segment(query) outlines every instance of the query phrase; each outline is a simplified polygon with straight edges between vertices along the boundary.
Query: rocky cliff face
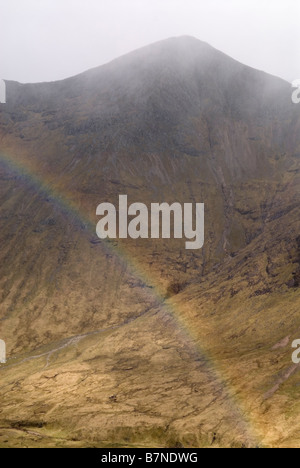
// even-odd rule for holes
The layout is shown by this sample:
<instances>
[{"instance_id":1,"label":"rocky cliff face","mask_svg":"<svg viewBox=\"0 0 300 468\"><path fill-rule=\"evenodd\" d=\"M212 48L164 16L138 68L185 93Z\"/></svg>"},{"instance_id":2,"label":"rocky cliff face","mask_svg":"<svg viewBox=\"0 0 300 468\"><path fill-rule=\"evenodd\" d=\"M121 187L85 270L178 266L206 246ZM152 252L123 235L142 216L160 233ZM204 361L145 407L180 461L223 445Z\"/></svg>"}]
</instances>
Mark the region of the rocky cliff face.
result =
<instances>
[{"instance_id":1,"label":"rocky cliff face","mask_svg":"<svg viewBox=\"0 0 300 468\"><path fill-rule=\"evenodd\" d=\"M0 419L13 446L30 437L28 427L44 426L39 435L49 444L69 444L71 438L79 439L74 444L125 444L240 445L293 445L298 428L296 392L298 367L292 367L290 342L299 335L299 192L300 106L292 105L290 84L240 64L202 42L188 37L164 41L62 82L29 85L7 82L7 104L0 105L1 297L1 336L7 343L10 361L1 370L2 389ZM124 240L105 244L96 239L96 206L105 200L117 205L118 195L127 194L130 202L204 202L206 207L205 246L201 251L186 251L182 240ZM295 418L289 428L289 417Z\"/></svg>"}]
</instances>

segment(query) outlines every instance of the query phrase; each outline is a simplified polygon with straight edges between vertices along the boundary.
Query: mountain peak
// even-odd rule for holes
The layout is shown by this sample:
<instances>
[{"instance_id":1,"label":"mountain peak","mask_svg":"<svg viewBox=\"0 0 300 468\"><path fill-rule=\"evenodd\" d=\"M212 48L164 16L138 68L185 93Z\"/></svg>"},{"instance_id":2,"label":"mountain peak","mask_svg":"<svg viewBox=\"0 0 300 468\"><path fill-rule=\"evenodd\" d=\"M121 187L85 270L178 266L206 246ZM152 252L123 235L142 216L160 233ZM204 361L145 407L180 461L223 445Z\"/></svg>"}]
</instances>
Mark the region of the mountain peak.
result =
<instances>
[{"instance_id":1,"label":"mountain peak","mask_svg":"<svg viewBox=\"0 0 300 468\"><path fill-rule=\"evenodd\" d=\"M170 59L175 53L183 59L185 55L188 57L194 57L201 53L210 51L210 53L215 52L221 54L221 53L205 42L191 36L186 35L186 36L171 37L156 42L133 51L121 57L114 60L113 62L132 57L141 58L145 56L148 60L152 58L166 60L168 54Z\"/></svg>"},{"instance_id":2,"label":"mountain peak","mask_svg":"<svg viewBox=\"0 0 300 468\"><path fill-rule=\"evenodd\" d=\"M151 43L149 47L153 46L154 45L159 44L182 46L188 46L195 45L199 47L199 46L204 45L213 48L213 47L208 44L208 43L197 38L193 36L187 35L182 35L180 36L173 36L162 40L152 44Z\"/></svg>"}]
</instances>

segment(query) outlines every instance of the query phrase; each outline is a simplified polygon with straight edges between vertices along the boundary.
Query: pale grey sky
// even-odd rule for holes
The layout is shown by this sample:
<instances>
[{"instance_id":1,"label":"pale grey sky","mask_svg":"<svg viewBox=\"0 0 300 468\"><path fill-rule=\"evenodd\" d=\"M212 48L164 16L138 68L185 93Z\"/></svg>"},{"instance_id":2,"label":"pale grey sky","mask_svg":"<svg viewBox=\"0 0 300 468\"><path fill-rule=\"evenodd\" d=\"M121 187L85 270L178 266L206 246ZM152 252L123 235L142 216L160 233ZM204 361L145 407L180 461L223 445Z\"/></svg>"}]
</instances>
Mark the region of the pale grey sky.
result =
<instances>
[{"instance_id":1,"label":"pale grey sky","mask_svg":"<svg viewBox=\"0 0 300 468\"><path fill-rule=\"evenodd\" d=\"M243 63L281 77L289 81L300 78L300 52L299 41L300 19L300 0L0 0L0 78L29 82L48 81L62 79L79 73L107 62L130 51L153 42L173 36L191 35L207 42Z\"/></svg>"}]
</instances>

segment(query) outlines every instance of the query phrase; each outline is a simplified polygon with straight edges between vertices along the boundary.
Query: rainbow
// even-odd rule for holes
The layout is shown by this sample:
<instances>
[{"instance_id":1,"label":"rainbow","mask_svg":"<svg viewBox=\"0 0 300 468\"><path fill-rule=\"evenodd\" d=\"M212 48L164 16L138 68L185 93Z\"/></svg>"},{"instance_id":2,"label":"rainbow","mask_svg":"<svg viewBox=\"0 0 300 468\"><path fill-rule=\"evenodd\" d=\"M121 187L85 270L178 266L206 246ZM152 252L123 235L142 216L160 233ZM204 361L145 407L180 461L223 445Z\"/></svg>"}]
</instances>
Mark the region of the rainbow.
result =
<instances>
[{"instance_id":1,"label":"rainbow","mask_svg":"<svg viewBox=\"0 0 300 468\"><path fill-rule=\"evenodd\" d=\"M132 259L124 249L107 240L101 241L104 248L108 252L116 257L118 261L125 265L132 275L133 275L147 287L148 294L159 303L164 312L170 316L177 329L186 343L193 347L193 352L197 354L202 360L205 359L205 363L210 374L221 386L224 390L231 413L238 423L242 433L246 435L253 445L260 446L263 435L259 429L259 426L251 414L250 410L237 394L237 392L230 383L219 363L209 353L196 335L194 327L183 314L178 305L173 305L170 301L166 302L160 287L153 279L148 277L144 271L142 266ZM62 190L57 190L54 185L53 181L49 180L43 175L40 172L31 161L22 159L16 155L14 156L7 151L4 152L0 150L0 163L4 169L15 174L28 186L35 192L47 197L48 200L74 223L79 223L84 225L87 231L94 235L96 231L96 223L90 220Z\"/></svg>"}]
</instances>

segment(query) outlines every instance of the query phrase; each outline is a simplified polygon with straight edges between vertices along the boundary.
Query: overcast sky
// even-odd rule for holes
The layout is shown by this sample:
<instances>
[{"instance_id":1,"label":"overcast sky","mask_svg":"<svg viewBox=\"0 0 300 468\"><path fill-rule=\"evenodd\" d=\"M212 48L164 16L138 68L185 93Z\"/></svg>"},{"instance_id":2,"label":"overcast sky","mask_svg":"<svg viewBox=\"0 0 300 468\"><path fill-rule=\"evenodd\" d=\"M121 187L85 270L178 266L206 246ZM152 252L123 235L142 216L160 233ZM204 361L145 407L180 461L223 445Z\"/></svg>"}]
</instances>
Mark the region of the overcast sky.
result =
<instances>
[{"instance_id":1,"label":"overcast sky","mask_svg":"<svg viewBox=\"0 0 300 468\"><path fill-rule=\"evenodd\" d=\"M300 0L0 0L0 78L15 80L22 82L50 81L66 78L107 62L130 51L153 42L173 36L191 35L207 42L243 63L279 76L289 81L300 78Z\"/></svg>"}]
</instances>

